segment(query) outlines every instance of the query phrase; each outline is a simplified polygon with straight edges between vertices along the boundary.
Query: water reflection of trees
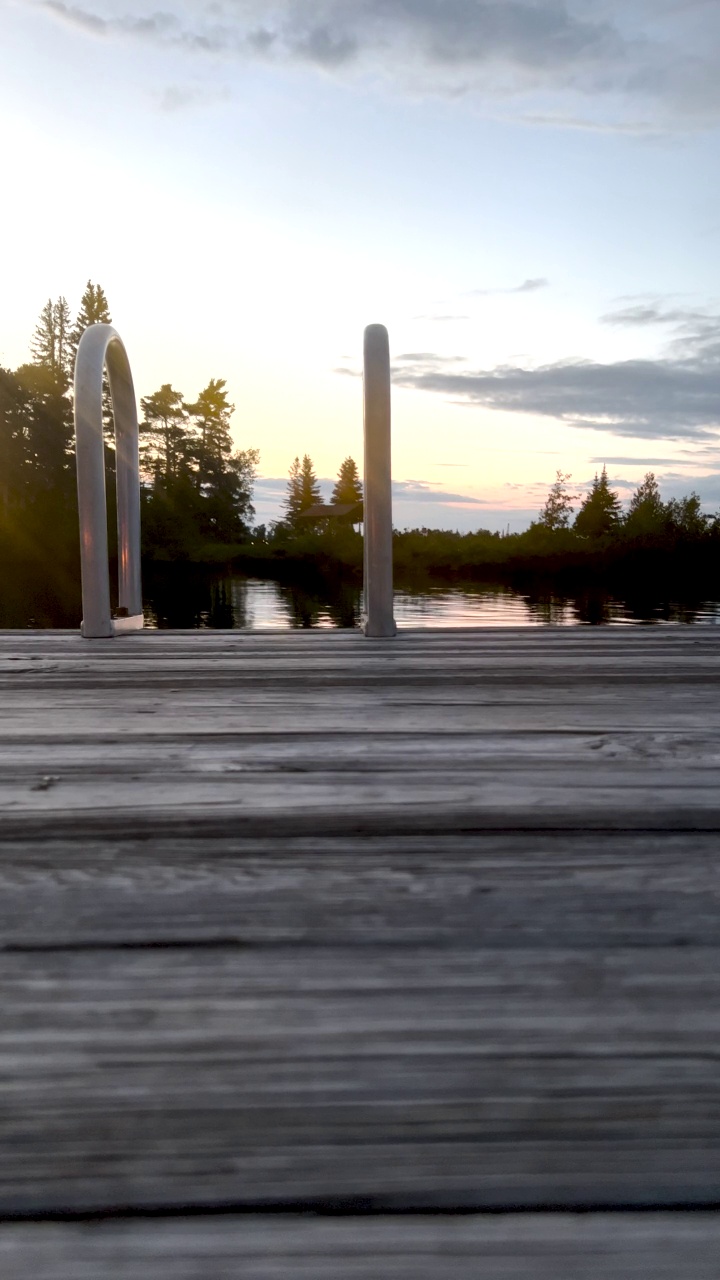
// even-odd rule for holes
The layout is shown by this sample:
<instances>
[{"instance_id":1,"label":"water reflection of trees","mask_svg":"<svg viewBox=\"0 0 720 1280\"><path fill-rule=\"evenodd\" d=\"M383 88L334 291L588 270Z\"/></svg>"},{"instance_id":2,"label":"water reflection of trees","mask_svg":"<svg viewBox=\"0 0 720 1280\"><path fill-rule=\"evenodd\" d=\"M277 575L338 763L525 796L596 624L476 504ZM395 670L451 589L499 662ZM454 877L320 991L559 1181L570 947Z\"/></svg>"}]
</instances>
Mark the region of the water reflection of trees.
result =
<instances>
[{"instance_id":1,"label":"water reflection of trees","mask_svg":"<svg viewBox=\"0 0 720 1280\"><path fill-rule=\"evenodd\" d=\"M608 625L622 623L640 625L667 623L693 624L699 621L711 621L713 612L720 613L717 605L697 599L671 599L658 589L649 585L619 594L613 594L600 587L593 587L574 592L563 593L544 585L525 590L524 599L530 619L543 625L566 625L570 623L585 625Z\"/></svg>"},{"instance_id":2,"label":"water reflection of trees","mask_svg":"<svg viewBox=\"0 0 720 1280\"><path fill-rule=\"evenodd\" d=\"M532 622L544 625L563 625L572 620L570 600L550 589L541 587L524 593L524 599L529 618Z\"/></svg>"},{"instance_id":3,"label":"water reflection of trees","mask_svg":"<svg viewBox=\"0 0 720 1280\"><path fill-rule=\"evenodd\" d=\"M353 628L359 624L361 611L361 591L357 585L339 582L327 581L322 583L280 584L278 588L291 628L309 628L327 625L338 628Z\"/></svg>"},{"instance_id":4,"label":"water reflection of trees","mask_svg":"<svg viewBox=\"0 0 720 1280\"><path fill-rule=\"evenodd\" d=\"M551 582L525 582L514 589L503 583L446 584L413 582L397 592L397 616L409 625L471 626L476 625L604 625L622 623L639 625L711 623L720 624L720 601L708 601L689 591L682 600L652 580L614 594L598 584L566 590ZM317 573L292 581L251 579L222 567L213 569L189 564L146 565L144 573L144 596L148 624L165 629L235 629L269 625L297 628L354 628L360 623L362 603L361 586ZM0 626L78 626L81 612L78 584L59 573L46 583L36 583L32 590L16 578L5 582L0 568Z\"/></svg>"},{"instance_id":5,"label":"water reflection of trees","mask_svg":"<svg viewBox=\"0 0 720 1280\"><path fill-rule=\"evenodd\" d=\"M605 591L593 589L574 596L570 602L576 623L588 625L605 625L622 620L623 608L621 603Z\"/></svg>"},{"instance_id":6,"label":"water reflection of trees","mask_svg":"<svg viewBox=\"0 0 720 1280\"><path fill-rule=\"evenodd\" d=\"M34 564L20 565L4 563L0 559L0 629L51 628L79 628L82 611L81 595L78 575L59 562L54 561L41 575Z\"/></svg>"},{"instance_id":7,"label":"water reflection of trees","mask_svg":"<svg viewBox=\"0 0 720 1280\"><path fill-rule=\"evenodd\" d=\"M199 571L194 567L173 565L152 570L146 577L144 594L148 621L161 629L222 629L247 626L246 590L244 581L236 578Z\"/></svg>"}]
</instances>

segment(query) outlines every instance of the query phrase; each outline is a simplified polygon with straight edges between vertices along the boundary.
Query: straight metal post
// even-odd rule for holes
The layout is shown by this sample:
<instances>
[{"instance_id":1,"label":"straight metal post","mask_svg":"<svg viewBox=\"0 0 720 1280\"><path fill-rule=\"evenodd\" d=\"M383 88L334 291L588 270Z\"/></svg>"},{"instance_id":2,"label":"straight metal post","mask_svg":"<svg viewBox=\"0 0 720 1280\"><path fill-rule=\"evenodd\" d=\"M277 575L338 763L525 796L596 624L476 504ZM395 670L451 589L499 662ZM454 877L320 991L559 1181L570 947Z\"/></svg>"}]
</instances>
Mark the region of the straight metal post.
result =
<instances>
[{"instance_id":1,"label":"straight metal post","mask_svg":"<svg viewBox=\"0 0 720 1280\"><path fill-rule=\"evenodd\" d=\"M367 327L364 334L364 634L368 637L379 638L396 636L396 627L393 614L392 482L391 469L391 382L388 332L384 326L375 324Z\"/></svg>"}]
</instances>

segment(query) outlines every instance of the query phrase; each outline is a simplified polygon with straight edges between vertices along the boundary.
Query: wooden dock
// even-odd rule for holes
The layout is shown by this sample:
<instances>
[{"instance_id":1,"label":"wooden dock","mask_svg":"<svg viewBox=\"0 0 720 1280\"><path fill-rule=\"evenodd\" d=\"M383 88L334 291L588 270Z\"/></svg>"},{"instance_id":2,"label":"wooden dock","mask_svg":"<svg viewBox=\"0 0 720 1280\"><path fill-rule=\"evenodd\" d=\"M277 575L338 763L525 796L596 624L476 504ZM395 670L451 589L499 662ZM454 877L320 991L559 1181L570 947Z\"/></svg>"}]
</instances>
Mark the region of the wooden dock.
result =
<instances>
[{"instance_id":1,"label":"wooden dock","mask_svg":"<svg viewBox=\"0 0 720 1280\"><path fill-rule=\"evenodd\" d=\"M391 641L370 641L355 633L146 633L91 643L65 632L0 632L0 965L2 969L0 1176L0 1273L4 1280L636 1280L717 1280L720 1251L720 632L713 627L408 631Z\"/></svg>"}]
</instances>

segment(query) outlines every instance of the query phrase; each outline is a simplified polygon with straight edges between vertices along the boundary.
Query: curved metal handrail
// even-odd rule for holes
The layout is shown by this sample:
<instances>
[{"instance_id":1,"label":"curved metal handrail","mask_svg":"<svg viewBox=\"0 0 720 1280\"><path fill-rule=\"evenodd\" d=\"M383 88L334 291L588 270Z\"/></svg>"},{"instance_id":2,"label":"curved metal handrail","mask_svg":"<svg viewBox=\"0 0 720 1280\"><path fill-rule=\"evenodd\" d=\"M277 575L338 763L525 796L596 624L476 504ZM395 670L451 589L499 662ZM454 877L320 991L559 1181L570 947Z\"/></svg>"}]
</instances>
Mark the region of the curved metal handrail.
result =
<instances>
[{"instance_id":1,"label":"curved metal handrail","mask_svg":"<svg viewBox=\"0 0 720 1280\"><path fill-rule=\"evenodd\" d=\"M83 612L81 631L84 638L107 638L119 631L141 629L143 624L140 546L139 434L136 401L128 357L119 335L111 325L95 324L86 329L79 343L75 365L74 402ZM103 371L107 367L115 426L118 546L119 614L124 615L113 619L110 604L104 446L102 412Z\"/></svg>"}]
</instances>

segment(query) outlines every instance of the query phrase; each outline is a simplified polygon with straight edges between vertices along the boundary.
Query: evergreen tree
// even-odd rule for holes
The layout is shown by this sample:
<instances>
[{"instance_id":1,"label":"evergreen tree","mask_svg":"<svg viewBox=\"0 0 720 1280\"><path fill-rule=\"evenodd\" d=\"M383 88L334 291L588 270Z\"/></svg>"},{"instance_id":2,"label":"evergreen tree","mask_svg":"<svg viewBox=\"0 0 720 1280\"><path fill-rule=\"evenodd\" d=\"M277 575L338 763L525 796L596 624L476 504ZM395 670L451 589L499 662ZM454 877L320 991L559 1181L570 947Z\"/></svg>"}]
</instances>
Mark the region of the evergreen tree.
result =
<instances>
[{"instance_id":1,"label":"evergreen tree","mask_svg":"<svg viewBox=\"0 0 720 1280\"><path fill-rule=\"evenodd\" d=\"M677 535L694 538L701 537L707 533L711 523L711 517L703 513L701 509L701 500L698 494L693 491L690 495L677 499L670 499L665 506L665 519L671 530Z\"/></svg>"},{"instance_id":2,"label":"evergreen tree","mask_svg":"<svg viewBox=\"0 0 720 1280\"><path fill-rule=\"evenodd\" d=\"M0 368L0 531L11 524L11 513L22 509L31 478L28 443L29 427L29 394L13 372Z\"/></svg>"},{"instance_id":3,"label":"evergreen tree","mask_svg":"<svg viewBox=\"0 0 720 1280\"><path fill-rule=\"evenodd\" d=\"M74 371L73 362L72 337L72 322L70 309L65 297L61 296L54 305L54 317L56 344L56 362L60 379L68 389L71 385Z\"/></svg>"},{"instance_id":4,"label":"evergreen tree","mask_svg":"<svg viewBox=\"0 0 720 1280\"><path fill-rule=\"evenodd\" d=\"M338 477L332 492L331 501L336 504L357 504L362 502L363 493L356 463L351 457L347 457L342 463L338 473Z\"/></svg>"},{"instance_id":5,"label":"evergreen tree","mask_svg":"<svg viewBox=\"0 0 720 1280\"><path fill-rule=\"evenodd\" d=\"M571 473L565 474L558 470L556 474L556 480L550 490L545 504L539 515L539 525L547 529L554 531L568 528L573 509L574 495L568 494L567 483L571 478Z\"/></svg>"},{"instance_id":6,"label":"evergreen tree","mask_svg":"<svg viewBox=\"0 0 720 1280\"><path fill-rule=\"evenodd\" d=\"M288 522L292 527L296 527L302 514L321 500L321 494L310 457L306 454L301 461L296 455L289 472L289 478L285 506Z\"/></svg>"},{"instance_id":7,"label":"evergreen tree","mask_svg":"<svg viewBox=\"0 0 720 1280\"><path fill-rule=\"evenodd\" d=\"M75 324L70 335L71 375L73 377L78 345L86 328L94 324L111 324L112 320L106 295L102 287L88 280L81 301ZM115 447L114 424L108 378L106 370L103 374L103 424L106 453L106 474L110 477L114 471L114 451Z\"/></svg>"},{"instance_id":8,"label":"evergreen tree","mask_svg":"<svg viewBox=\"0 0 720 1280\"><path fill-rule=\"evenodd\" d=\"M232 441L230 431L230 419L235 407L229 403L225 379L211 379L206 388L200 392L196 401L184 407L191 418L194 436L193 452L196 464L196 481L199 489L209 484L232 452Z\"/></svg>"},{"instance_id":9,"label":"evergreen tree","mask_svg":"<svg viewBox=\"0 0 720 1280\"><path fill-rule=\"evenodd\" d=\"M666 511L654 473L648 472L632 497L625 521L627 532L635 536L642 536L660 533L666 522Z\"/></svg>"},{"instance_id":10,"label":"evergreen tree","mask_svg":"<svg viewBox=\"0 0 720 1280\"><path fill-rule=\"evenodd\" d=\"M594 538L609 534L618 527L621 515L621 504L618 495L609 488L606 466L604 466L599 478L596 472L590 491L586 496L574 521L574 530L582 536Z\"/></svg>"},{"instance_id":11,"label":"evergreen tree","mask_svg":"<svg viewBox=\"0 0 720 1280\"><path fill-rule=\"evenodd\" d=\"M145 469L153 474L156 480L161 477L167 482L182 469L187 469L190 436L187 425L188 412L181 393L174 390L170 384L163 384L159 390L147 397L142 398L140 403L143 416L140 426L141 438L141 456Z\"/></svg>"},{"instance_id":12,"label":"evergreen tree","mask_svg":"<svg viewBox=\"0 0 720 1280\"><path fill-rule=\"evenodd\" d=\"M253 485L259 460L259 451L252 448L234 451L226 460L222 472L218 474L213 491L208 496L208 516L206 524L214 537L221 542L232 543L247 535L254 513L252 502Z\"/></svg>"},{"instance_id":13,"label":"evergreen tree","mask_svg":"<svg viewBox=\"0 0 720 1280\"><path fill-rule=\"evenodd\" d=\"M86 328L94 324L111 324L112 320L106 295L102 287L94 284L89 279L81 299L79 311L70 338L73 362L77 351L77 347Z\"/></svg>"},{"instance_id":14,"label":"evergreen tree","mask_svg":"<svg viewBox=\"0 0 720 1280\"><path fill-rule=\"evenodd\" d=\"M252 486L259 457L257 449L234 451L230 428L230 419L235 407L229 403L225 379L212 379L194 404L184 405L193 420L194 438L187 451L195 459L195 483L201 502L199 508L200 526L205 537L231 543L246 533L248 520L252 517Z\"/></svg>"},{"instance_id":15,"label":"evergreen tree","mask_svg":"<svg viewBox=\"0 0 720 1280\"><path fill-rule=\"evenodd\" d=\"M64 391L69 387L72 371L71 318L70 310L65 298L61 296L54 304L50 298L43 308L31 342L31 351L33 363L49 371Z\"/></svg>"},{"instance_id":16,"label":"evergreen tree","mask_svg":"<svg viewBox=\"0 0 720 1280\"><path fill-rule=\"evenodd\" d=\"M74 435L71 403L58 379L55 371L42 365L26 364L16 370L15 377L25 396L25 459L33 474L32 489L38 496L52 492L61 495L70 492L74 485L73 451Z\"/></svg>"}]
</instances>

